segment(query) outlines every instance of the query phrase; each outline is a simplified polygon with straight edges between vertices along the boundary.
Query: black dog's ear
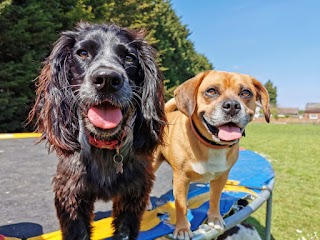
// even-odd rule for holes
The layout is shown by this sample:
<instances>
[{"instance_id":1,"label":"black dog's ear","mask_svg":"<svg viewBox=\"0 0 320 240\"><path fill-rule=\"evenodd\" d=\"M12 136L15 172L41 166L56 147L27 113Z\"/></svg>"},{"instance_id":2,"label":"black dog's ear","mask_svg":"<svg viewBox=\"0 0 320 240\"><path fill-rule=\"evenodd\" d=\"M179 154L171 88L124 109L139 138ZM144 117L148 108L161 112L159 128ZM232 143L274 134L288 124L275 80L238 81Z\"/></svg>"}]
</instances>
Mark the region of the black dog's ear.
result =
<instances>
[{"instance_id":1,"label":"black dog's ear","mask_svg":"<svg viewBox=\"0 0 320 240\"><path fill-rule=\"evenodd\" d=\"M148 149L151 153L157 145L163 141L163 133L166 122L164 111L164 89L162 75L156 63L156 52L143 38L144 33L140 32L134 37L139 40L138 45L138 53L139 63L142 69L143 81L141 91L141 117L137 116L135 127L135 136L134 143L138 149L146 151Z\"/></svg>"},{"instance_id":2,"label":"black dog's ear","mask_svg":"<svg viewBox=\"0 0 320 240\"><path fill-rule=\"evenodd\" d=\"M29 122L35 119L36 130L43 134L42 140L46 139L49 144L49 151L56 150L58 154L69 154L79 149L80 146L77 140L77 135L79 127L78 121L76 119L77 114L76 111L75 97L71 89L69 71L69 67L71 55L71 49L75 42L76 32L63 32L55 45L50 55L46 61L36 84L37 87L36 92L37 97L33 108L29 114Z\"/></svg>"}]
</instances>

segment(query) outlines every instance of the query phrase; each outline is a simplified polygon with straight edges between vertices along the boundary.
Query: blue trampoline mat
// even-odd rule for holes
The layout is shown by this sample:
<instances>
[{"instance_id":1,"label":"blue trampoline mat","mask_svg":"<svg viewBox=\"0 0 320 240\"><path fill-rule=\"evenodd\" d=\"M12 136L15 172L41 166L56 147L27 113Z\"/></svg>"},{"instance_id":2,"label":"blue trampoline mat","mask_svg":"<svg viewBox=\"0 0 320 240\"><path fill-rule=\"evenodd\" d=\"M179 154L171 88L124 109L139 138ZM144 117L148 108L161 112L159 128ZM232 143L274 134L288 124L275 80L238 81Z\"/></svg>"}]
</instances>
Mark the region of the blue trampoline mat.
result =
<instances>
[{"instance_id":1,"label":"blue trampoline mat","mask_svg":"<svg viewBox=\"0 0 320 240\"><path fill-rule=\"evenodd\" d=\"M241 150L239 156L238 160L231 170L229 176L229 180L236 181L239 186L244 186L258 194L261 192L261 188L267 185L274 177L274 172L271 165L267 159L256 153L248 150ZM139 239L142 240L149 240L169 234L173 232L174 226L167 221L170 216L165 211L157 215L161 222L156 226L149 230L140 232ZM224 191L221 196L220 205L220 211L222 216L228 213L234 204L236 204L238 200L247 196L249 192L243 191ZM206 219L209 206L209 198L202 203L199 207L189 210L187 216L191 224L191 230L193 231L197 229ZM201 195L209 192L209 184L192 183L189 190L188 201ZM158 198L154 197L150 198L155 209L171 201L174 201L172 190Z\"/></svg>"}]
</instances>

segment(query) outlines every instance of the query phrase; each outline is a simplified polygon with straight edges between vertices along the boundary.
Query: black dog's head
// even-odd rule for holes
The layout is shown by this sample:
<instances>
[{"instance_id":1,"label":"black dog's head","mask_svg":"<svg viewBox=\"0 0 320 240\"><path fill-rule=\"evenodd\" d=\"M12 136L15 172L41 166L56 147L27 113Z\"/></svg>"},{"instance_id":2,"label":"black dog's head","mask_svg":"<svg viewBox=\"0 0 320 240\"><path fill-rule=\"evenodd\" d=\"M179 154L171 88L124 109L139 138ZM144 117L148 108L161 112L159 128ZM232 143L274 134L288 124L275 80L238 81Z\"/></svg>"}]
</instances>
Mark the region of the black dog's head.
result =
<instances>
[{"instance_id":1,"label":"black dog's head","mask_svg":"<svg viewBox=\"0 0 320 240\"><path fill-rule=\"evenodd\" d=\"M80 23L74 31L63 32L54 47L45 65L39 78L36 103L28 119L37 118L37 130L43 133L51 146L60 154L65 154L80 150L80 138L92 136L96 139L109 140L120 137L125 129L133 129L133 145L136 151L142 150L151 152L157 144L162 141L162 135L165 119L163 109L164 104L163 97L163 83L158 69L155 62L155 51L144 39L143 31L134 31L121 28L115 25L93 25L86 23Z\"/></svg>"}]
</instances>

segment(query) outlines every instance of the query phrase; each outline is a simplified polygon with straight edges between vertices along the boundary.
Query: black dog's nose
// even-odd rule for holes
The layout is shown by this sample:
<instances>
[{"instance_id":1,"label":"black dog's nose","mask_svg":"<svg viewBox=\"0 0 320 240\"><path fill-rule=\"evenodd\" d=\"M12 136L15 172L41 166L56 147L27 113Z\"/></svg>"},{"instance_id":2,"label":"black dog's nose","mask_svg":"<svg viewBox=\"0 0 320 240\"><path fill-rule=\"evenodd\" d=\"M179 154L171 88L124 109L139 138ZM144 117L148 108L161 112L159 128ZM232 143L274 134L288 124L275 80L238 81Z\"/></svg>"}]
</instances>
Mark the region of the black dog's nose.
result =
<instances>
[{"instance_id":1,"label":"black dog's nose","mask_svg":"<svg viewBox=\"0 0 320 240\"><path fill-rule=\"evenodd\" d=\"M105 70L101 70L96 72L95 72L92 77L92 82L94 86L97 90L101 90L104 89L108 91L118 91L123 85L124 81L122 75L114 71Z\"/></svg>"},{"instance_id":2,"label":"black dog's nose","mask_svg":"<svg viewBox=\"0 0 320 240\"><path fill-rule=\"evenodd\" d=\"M238 113L241 109L241 105L238 101L234 100L229 100L225 101L222 105L222 107L224 111L232 116Z\"/></svg>"}]
</instances>

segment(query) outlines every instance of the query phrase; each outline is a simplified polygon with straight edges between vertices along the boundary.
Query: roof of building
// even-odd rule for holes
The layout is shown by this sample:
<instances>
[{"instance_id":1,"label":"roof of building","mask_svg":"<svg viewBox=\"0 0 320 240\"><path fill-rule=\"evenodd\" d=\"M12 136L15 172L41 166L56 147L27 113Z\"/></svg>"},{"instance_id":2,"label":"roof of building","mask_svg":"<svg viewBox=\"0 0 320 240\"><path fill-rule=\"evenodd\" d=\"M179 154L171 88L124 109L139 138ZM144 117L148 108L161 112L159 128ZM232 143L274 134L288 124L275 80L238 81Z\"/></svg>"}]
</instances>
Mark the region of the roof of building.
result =
<instances>
[{"instance_id":1,"label":"roof of building","mask_svg":"<svg viewBox=\"0 0 320 240\"><path fill-rule=\"evenodd\" d=\"M278 115L299 115L299 108L277 108L277 111Z\"/></svg>"},{"instance_id":2,"label":"roof of building","mask_svg":"<svg viewBox=\"0 0 320 240\"><path fill-rule=\"evenodd\" d=\"M307 103L305 109L305 113L320 113L320 103Z\"/></svg>"}]
</instances>

